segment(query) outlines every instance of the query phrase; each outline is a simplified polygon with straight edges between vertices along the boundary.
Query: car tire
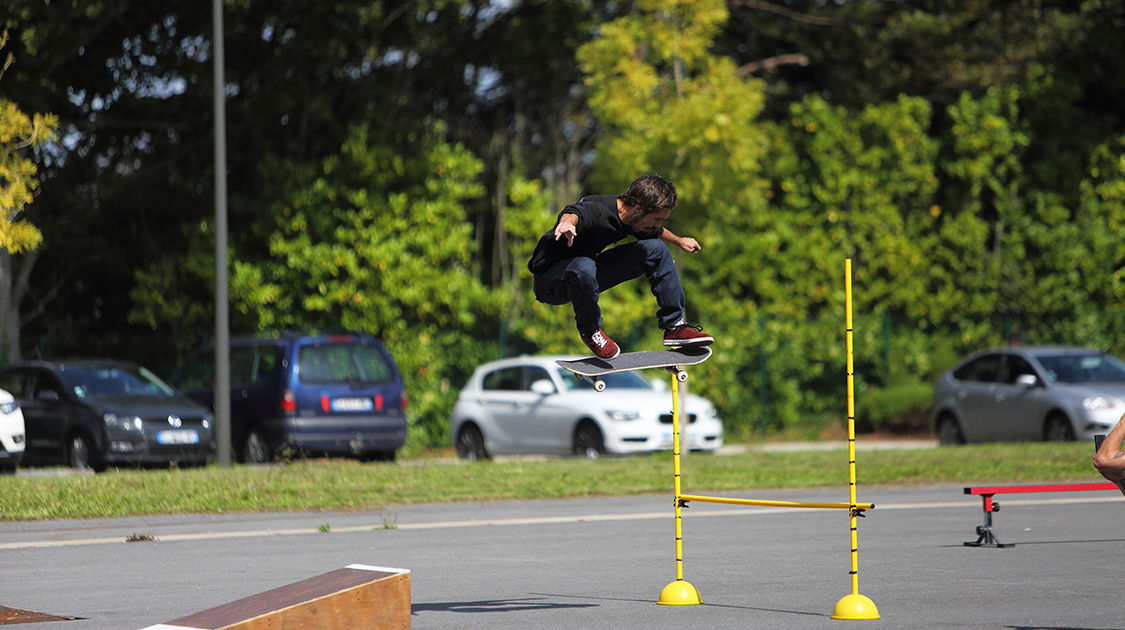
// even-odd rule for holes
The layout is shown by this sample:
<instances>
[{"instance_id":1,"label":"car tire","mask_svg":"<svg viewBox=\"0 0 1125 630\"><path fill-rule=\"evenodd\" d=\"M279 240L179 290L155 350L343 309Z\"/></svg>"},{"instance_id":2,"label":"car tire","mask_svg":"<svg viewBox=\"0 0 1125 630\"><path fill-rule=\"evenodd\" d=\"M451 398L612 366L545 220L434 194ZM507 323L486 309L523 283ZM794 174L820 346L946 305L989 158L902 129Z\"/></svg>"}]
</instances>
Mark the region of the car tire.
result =
<instances>
[{"instance_id":1,"label":"car tire","mask_svg":"<svg viewBox=\"0 0 1125 630\"><path fill-rule=\"evenodd\" d=\"M252 428L247 434L242 451L242 462L250 464L262 464L269 463L272 459L269 444L263 432L257 428Z\"/></svg>"},{"instance_id":2,"label":"car tire","mask_svg":"<svg viewBox=\"0 0 1125 630\"><path fill-rule=\"evenodd\" d=\"M459 458L468 461L474 461L488 459L489 456L485 448L483 436L477 426L473 424L466 424L459 430L455 444L455 449Z\"/></svg>"},{"instance_id":3,"label":"car tire","mask_svg":"<svg viewBox=\"0 0 1125 630\"><path fill-rule=\"evenodd\" d=\"M1075 434L1072 426L1068 418L1060 413L1056 412L1050 414L1047 418L1044 428L1044 441L1053 442L1069 442L1075 440Z\"/></svg>"},{"instance_id":4,"label":"car tire","mask_svg":"<svg viewBox=\"0 0 1125 630\"><path fill-rule=\"evenodd\" d=\"M574 442L573 451L575 455L591 460L599 459L604 453L604 441L601 430L592 422L587 420L580 423L576 429L574 435Z\"/></svg>"},{"instance_id":5,"label":"car tire","mask_svg":"<svg viewBox=\"0 0 1125 630\"><path fill-rule=\"evenodd\" d=\"M95 449L92 441L87 434L80 432L71 434L66 443L66 463L70 468L81 471L90 470L101 472L105 470L105 466Z\"/></svg>"},{"instance_id":6,"label":"car tire","mask_svg":"<svg viewBox=\"0 0 1125 630\"><path fill-rule=\"evenodd\" d=\"M956 418L950 414L946 413L941 415L938 420L935 433L940 445L958 445L966 443L963 433Z\"/></svg>"}]
</instances>

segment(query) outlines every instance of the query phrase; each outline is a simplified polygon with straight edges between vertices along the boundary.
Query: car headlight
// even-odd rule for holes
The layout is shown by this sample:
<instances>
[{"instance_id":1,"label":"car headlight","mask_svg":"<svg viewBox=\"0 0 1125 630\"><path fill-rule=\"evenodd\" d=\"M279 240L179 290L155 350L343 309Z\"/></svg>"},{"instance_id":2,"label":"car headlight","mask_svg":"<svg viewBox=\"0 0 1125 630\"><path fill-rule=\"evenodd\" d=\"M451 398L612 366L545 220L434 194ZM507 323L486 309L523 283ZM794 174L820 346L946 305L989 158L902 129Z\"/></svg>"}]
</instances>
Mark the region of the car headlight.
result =
<instances>
[{"instance_id":1,"label":"car headlight","mask_svg":"<svg viewBox=\"0 0 1125 630\"><path fill-rule=\"evenodd\" d=\"M0 403L0 411L4 414L10 414L14 412L19 409L19 403L16 401L8 401L10 402Z\"/></svg>"},{"instance_id":2,"label":"car headlight","mask_svg":"<svg viewBox=\"0 0 1125 630\"><path fill-rule=\"evenodd\" d=\"M638 419L640 417L640 413L636 411L629 411L607 410L606 413L611 420L618 421L630 421Z\"/></svg>"},{"instance_id":3,"label":"car headlight","mask_svg":"<svg viewBox=\"0 0 1125 630\"><path fill-rule=\"evenodd\" d=\"M141 431L143 427L143 422L141 418L133 416L121 416L111 413L107 413L103 415L103 420L107 428L117 428L126 431Z\"/></svg>"},{"instance_id":4,"label":"car headlight","mask_svg":"<svg viewBox=\"0 0 1125 630\"><path fill-rule=\"evenodd\" d=\"M1085 409L1092 411L1106 409L1117 409L1125 406L1125 402L1118 398L1109 396L1092 396L1083 400L1083 405Z\"/></svg>"}]
</instances>

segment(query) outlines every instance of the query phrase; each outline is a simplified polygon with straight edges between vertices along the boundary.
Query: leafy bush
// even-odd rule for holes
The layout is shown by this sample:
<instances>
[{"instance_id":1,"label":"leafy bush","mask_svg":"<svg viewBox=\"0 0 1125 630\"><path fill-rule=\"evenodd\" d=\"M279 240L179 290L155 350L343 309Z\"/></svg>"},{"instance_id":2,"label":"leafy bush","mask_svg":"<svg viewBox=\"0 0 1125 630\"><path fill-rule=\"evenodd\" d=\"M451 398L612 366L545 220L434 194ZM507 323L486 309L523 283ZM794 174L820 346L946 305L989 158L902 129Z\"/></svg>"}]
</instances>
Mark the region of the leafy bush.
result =
<instances>
[{"instance_id":1,"label":"leafy bush","mask_svg":"<svg viewBox=\"0 0 1125 630\"><path fill-rule=\"evenodd\" d=\"M913 433L926 430L928 426L928 416L933 396L933 385L920 383L912 383L884 388L870 387L856 398L856 432L885 431L898 434Z\"/></svg>"}]
</instances>

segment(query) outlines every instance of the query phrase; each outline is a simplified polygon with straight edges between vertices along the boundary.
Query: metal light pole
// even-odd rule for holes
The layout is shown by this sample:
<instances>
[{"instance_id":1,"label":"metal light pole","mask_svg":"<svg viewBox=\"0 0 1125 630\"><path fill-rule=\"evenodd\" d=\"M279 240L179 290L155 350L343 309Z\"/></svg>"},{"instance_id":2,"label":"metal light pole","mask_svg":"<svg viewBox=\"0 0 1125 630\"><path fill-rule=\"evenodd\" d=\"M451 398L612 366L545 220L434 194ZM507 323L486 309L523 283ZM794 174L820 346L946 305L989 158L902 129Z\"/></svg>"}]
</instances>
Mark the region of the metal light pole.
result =
<instances>
[{"instance_id":1,"label":"metal light pole","mask_svg":"<svg viewBox=\"0 0 1125 630\"><path fill-rule=\"evenodd\" d=\"M214 402L216 447L219 466L230 467L231 461L230 380L229 345L229 300L227 258L228 231L227 225L226 145L224 53L223 0L213 0L214 128L215 254L215 363Z\"/></svg>"}]
</instances>

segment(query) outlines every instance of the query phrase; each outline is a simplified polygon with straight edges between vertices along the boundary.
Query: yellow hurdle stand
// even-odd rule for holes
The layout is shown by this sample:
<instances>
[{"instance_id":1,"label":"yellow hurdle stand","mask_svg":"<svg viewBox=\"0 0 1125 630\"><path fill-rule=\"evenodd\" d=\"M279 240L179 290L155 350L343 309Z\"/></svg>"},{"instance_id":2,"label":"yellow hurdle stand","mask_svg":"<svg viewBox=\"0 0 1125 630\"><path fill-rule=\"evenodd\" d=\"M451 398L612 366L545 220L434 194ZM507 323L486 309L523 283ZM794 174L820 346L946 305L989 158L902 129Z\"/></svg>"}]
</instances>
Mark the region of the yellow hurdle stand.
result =
<instances>
[{"instance_id":1,"label":"yellow hurdle stand","mask_svg":"<svg viewBox=\"0 0 1125 630\"><path fill-rule=\"evenodd\" d=\"M673 462L674 473L676 555L676 580L668 584L661 592L658 603L664 605L693 605L703 603L698 589L683 578L682 509L690 501L753 506L797 508L848 509L850 514L851 560L851 577L852 591L835 605L832 618L857 620L878 619L879 615L873 601L858 593L858 555L857 518L863 515L863 510L875 508L874 504L859 504L856 499L854 392L852 337L851 288L851 260L847 259L845 266L846 337L847 355L847 396L849 447L849 503L817 502L799 502L743 499L682 494L680 457L679 402L678 378L672 377Z\"/></svg>"}]
</instances>

